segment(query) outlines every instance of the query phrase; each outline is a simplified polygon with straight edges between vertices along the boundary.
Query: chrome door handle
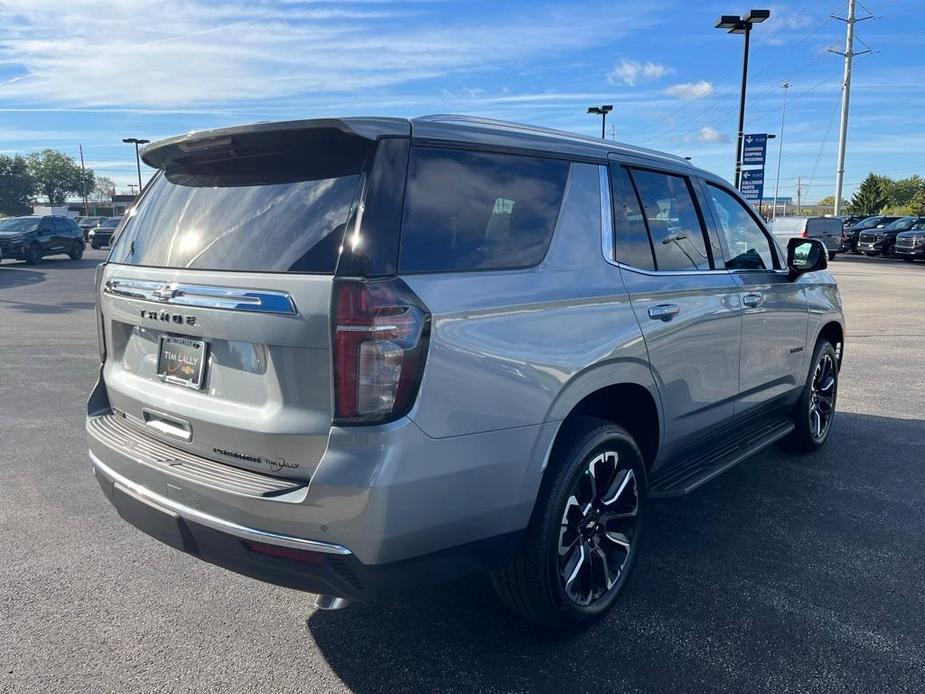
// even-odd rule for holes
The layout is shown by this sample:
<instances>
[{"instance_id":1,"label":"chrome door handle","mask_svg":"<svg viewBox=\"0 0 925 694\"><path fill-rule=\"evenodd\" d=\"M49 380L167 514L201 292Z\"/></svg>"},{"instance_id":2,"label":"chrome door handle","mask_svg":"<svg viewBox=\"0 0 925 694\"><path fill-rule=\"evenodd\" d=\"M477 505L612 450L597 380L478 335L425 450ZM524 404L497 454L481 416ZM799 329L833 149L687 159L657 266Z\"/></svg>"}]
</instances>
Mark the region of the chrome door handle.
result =
<instances>
[{"instance_id":1,"label":"chrome door handle","mask_svg":"<svg viewBox=\"0 0 925 694\"><path fill-rule=\"evenodd\" d=\"M674 304L662 304L653 306L648 309L648 314L651 319L666 321L670 320L680 312L679 306Z\"/></svg>"},{"instance_id":2,"label":"chrome door handle","mask_svg":"<svg viewBox=\"0 0 925 694\"><path fill-rule=\"evenodd\" d=\"M747 307L752 308L756 308L764 303L764 299L762 295L753 293L749 293L751 294L746 294L743 298L743 304Z\"/></svg>"}]
</instances>

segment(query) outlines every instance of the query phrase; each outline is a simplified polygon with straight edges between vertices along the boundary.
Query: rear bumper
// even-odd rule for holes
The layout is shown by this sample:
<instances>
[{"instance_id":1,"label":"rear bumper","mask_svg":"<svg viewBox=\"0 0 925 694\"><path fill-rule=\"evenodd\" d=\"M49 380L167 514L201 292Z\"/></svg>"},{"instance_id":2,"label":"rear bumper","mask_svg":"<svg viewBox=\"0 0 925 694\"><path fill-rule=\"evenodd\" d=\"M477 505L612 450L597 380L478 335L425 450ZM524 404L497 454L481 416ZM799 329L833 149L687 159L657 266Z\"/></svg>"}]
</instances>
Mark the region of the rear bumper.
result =
<instances>
[{"instance_id":1,"label":"rear bumper","mask_svg":"<svg viewBox=\"0 0 925 694\"><path fill-rule=\"evenodd\" d=\"M520 532L493 537L406 560L378 565L364 565L344 546L277 534L243 526L206 514L140 487L107 467L91 453L95 474L104 493L122 518L138 529L166 544L210 563L255 579L286 587L361 601L385 597L496 565L511 555L519 541Z\"/></svg>"}]
</instances>

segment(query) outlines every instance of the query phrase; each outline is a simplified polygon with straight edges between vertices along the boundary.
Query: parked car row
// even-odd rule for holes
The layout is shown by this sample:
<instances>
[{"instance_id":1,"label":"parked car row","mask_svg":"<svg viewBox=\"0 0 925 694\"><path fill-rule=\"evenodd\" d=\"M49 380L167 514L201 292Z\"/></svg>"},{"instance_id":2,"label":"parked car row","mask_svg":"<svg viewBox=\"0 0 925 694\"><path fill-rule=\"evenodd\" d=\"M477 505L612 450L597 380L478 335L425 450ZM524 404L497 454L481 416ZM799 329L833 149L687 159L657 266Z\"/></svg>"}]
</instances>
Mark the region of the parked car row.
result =
<instances>
[{"instance_id":1,"label":"parked car row","mask_svg":"<svg viewBox=\"0 0 925 694\"><path fill-rule=\"evenodd\" d=\"M0 219L0 260L8 258L22 260L30 264L39 264L45 256L64 254L75 260L81 258L87 242L95 249L110 245L113 234L122 217L84 217L76 220L59 215L30 215Z\"/></svg>"},{"instance_id":2,"label":"parked car row","mask_svg":"<svg viewBox=\"0 0 925 694\"><path fill-rule=\"evenodd\" d=\"M918 258L925 259L925 216L890 216L876 215L865 217L782 217L772 220L769 226L775 237L784 245L793 237L812 238L820 240L827 247L829 260L833 260L839 252L898 258L911 262Z\"/></svg>"}]
</instances>

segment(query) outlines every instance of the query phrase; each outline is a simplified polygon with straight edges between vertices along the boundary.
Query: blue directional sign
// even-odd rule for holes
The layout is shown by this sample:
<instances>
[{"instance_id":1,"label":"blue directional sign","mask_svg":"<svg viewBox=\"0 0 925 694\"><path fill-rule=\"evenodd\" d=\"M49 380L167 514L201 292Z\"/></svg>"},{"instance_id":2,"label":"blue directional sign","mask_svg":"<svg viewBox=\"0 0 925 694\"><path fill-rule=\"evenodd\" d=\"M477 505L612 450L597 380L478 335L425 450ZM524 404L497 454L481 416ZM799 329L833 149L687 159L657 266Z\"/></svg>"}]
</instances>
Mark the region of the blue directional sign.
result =
<instances>
[{"instance_id":1,"label":"blue directional sign","mask_svg":"<svg viewBox=\"0 0 925 694\"><path fill-rule=\"evenodd\" d=\"M741 174L740 191L745 199L751 202L759 201L763 198L764 170L759 168L758 170L742 170Z\"/></svg>"},{"instance_id":2,"label":"blue directional sign","mask_svg":"<svg viewBox=\"0 0 925 694\"><path fill-rule=\"evenodd\" d=\"M742 166L764 166L766 160L767 134L745 134L743 145Z\"/></svg>"}]
</instances>

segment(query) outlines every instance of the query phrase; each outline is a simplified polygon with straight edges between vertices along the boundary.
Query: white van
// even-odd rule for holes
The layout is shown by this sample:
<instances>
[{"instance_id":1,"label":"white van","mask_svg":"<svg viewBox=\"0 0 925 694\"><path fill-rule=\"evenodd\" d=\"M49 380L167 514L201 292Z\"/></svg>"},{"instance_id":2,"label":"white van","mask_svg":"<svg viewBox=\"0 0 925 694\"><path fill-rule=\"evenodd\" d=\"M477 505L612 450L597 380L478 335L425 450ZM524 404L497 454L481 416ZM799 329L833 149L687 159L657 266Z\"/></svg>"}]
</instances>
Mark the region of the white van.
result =
<instances>
[{"instance_id":1,"label":"white van","mask_svg":"<svg viewBox=\"0 0 925 694\"><path fill-rule=\"evenodd\" d=\"M838 217L808 217L798 216L776 218L770 222L769 229L782 246L786 247L788 240L793 237L812 238L822 241L828 250L829 260L832 260L841 249L842 222Z\"/></svg>"}]
</instances>

